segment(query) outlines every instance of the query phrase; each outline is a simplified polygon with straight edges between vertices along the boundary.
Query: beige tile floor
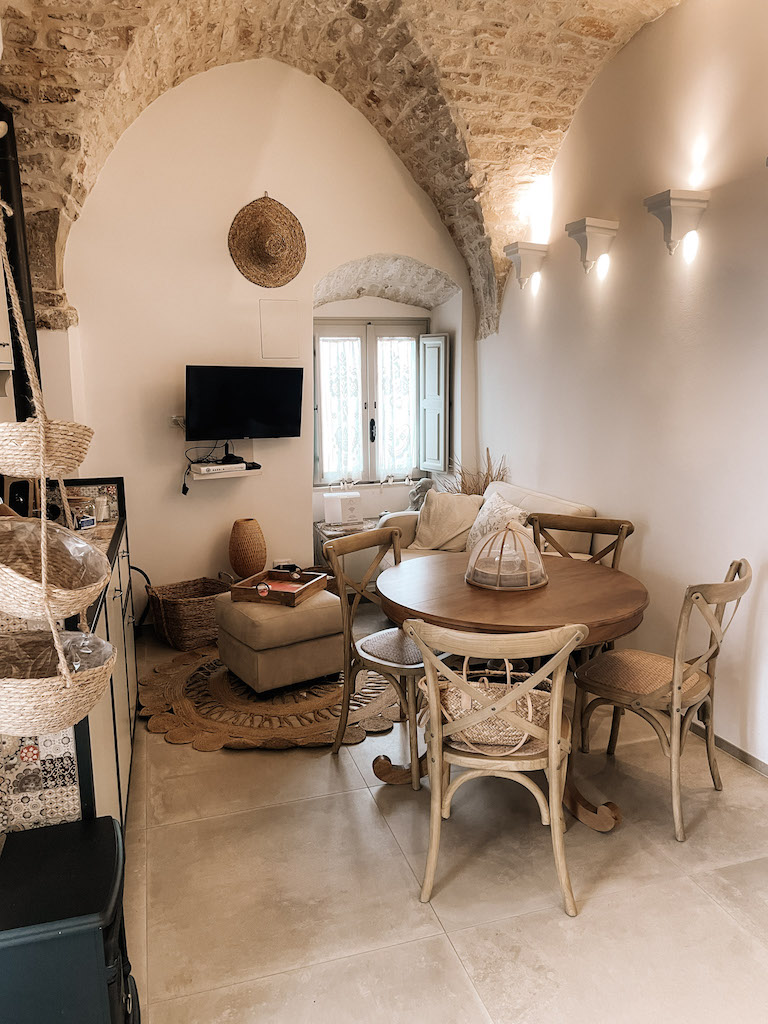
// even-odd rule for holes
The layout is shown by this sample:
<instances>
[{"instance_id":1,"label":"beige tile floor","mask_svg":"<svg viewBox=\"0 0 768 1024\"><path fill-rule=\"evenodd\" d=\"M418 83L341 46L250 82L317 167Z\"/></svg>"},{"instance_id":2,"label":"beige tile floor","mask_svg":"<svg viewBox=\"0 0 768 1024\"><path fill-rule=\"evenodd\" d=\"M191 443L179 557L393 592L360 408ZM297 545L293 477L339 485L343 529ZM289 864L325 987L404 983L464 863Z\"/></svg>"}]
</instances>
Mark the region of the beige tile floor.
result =
<instances>
[{"instance_id":1,"label":"beige tile floor","mask_svg":"<svg viewBox=\"0 0 768 1024\"><path fill-rule=\"evenodd\" d=\"M577 773L589 797L619 802L625 822L609 835L596 834L570 819L565 845L580 914L571 920L562 912L547 828L541 827L531 795L506 780L481 779L458 791L451 820L446 823L433 901L421 906L418 894L427 841L428 790L381 786L369 768L378 752L405 761L408 742L401 726L331 757L326 750L196 752L138 728L127 827L126 926L145 1019L152 1024L473 1024L694 1022L768 1024L768 780L722 752L719 758L725 789L719 795L711 788L702 741L692 736L684 761L684 800L689 836L685 845L673 840L665 761L649 728L635 718L625 722L616 758L606 757L607 721L594 730L593 754L576 756ZM143 641L140 654L145 668L174 653Z\"/></svg>"}]
</instances>

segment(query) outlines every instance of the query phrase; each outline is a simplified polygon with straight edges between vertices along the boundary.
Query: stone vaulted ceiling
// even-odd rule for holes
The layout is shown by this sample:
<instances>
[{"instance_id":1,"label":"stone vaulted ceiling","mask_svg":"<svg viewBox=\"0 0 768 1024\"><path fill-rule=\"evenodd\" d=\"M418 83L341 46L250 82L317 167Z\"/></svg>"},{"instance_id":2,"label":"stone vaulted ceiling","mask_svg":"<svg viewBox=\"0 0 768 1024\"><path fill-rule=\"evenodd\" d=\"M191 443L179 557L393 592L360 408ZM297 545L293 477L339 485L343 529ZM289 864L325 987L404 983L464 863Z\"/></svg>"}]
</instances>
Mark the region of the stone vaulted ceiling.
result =
<instances>
[{"instance_id":1,"label":"stone vaulted ceiling","mask_svg":"<svg viewBox=\"0 0 768 1024\"><path fill-rule=\"evenodd\" d=\"M15 0L3 13L4 54L0 67L0 97L14 112L22 170L38 324L58 328L77 321L65 295L62 267L67 234L112 147L123 132L150 102L188 77L221 64L268 56L294 66L334 88L369 119L431 198L467 264L477 309L479 337L492 332L497 325L499 298L507 270L501 248L516 236L518 191L536 176L548 173L577 106L602 66L647 22L658 17L680 0L170 0Z\"/></svg>"}]
</instances>

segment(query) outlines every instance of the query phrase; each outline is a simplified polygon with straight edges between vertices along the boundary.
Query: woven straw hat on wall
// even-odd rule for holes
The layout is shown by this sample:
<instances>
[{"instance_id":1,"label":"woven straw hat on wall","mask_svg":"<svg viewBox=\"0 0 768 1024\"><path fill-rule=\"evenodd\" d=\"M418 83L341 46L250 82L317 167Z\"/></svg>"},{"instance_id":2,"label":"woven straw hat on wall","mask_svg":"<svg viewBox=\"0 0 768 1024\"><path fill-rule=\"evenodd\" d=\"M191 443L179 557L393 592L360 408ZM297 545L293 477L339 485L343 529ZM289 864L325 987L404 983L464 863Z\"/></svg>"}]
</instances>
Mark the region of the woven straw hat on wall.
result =
<instances>
[{"instance_id":1,"label":"woven straw hat on wall","mask_svg":"<svg viewBox=\"0 0 768 1024\"><path fill-rule=\"evenodd\" d=\"M256 200L241 209L235 217L229 230L228 243L231 256L239 271L250 281L260 286L272 288L284 285L293 280L302 268L306 257L306 239L300 222L284 205L272 199L265 193L264 197Z\"/></svg>"}]
</instances>

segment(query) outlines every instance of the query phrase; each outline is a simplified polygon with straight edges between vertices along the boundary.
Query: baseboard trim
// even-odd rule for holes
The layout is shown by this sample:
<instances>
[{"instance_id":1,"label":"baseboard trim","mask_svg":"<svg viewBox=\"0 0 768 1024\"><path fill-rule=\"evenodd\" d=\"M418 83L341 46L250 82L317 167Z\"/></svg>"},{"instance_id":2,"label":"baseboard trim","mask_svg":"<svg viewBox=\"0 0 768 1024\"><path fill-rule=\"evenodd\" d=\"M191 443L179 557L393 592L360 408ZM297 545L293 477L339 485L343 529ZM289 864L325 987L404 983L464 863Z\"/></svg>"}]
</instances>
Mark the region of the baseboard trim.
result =
<instances>
[{"instance_id":1,"label":"baseboard trim","mask_svg":"<svg viewBox=\"0 0 768 1024\"><path fill-rule=\"evenodd\" d=\"M763 761L744 751L740 748L728 741L716 736L715 741L716 746L747 765L768 778L768 763ZM705 737L704 727L697 723L691 725L691 731L701 738Z\"/></svg>"},{"instance_id":2,"label":"baseboard trim","mask_svg":"<svg viewBox=\"0 0 768 1024\"><path fill-rule=\"evenodd\" d=\"M768 763L763 761L744 751L734 744L720 737L715 736L715 746L722 750L768 778ZM693 723L689 730L701 738L705 738L704 726L699 723ZM564 698L564 707L569 710L572 718L574 707L573 700L569 698Z\"/></svg>"}]
</instances>

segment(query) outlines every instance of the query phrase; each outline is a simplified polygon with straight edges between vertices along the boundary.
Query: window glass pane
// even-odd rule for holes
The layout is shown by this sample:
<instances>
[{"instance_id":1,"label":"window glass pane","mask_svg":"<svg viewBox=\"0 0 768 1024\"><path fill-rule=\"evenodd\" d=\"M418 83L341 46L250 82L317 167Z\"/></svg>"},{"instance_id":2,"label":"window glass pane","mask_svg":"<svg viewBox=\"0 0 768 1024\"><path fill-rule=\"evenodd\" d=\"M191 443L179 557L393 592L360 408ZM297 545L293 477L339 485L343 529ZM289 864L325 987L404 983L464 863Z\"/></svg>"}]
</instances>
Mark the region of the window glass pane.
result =
<instances>
[{"instance_id":1,"label":"window glass pane","mask_svg":"<svg viewBox=\"0 0 768 1024\"><path fill-rule=\"evenodd\" d=\"M321 337L317 340L320 365L320 394L322 453L322 476L324 480L336 480L342 478L358 479L363 475L362 394L362 371L361 366L362 338Z\"/></svg>"},{"instance_id":2,"label":"window glass pane","mask_svg":"<svg viewBox=\"0 0 768 1024\"><path fill-rule=\"evenodd\" d=\"M377 340L377 469L380 480L391 475L402 479L412 471L417 462L417 420L416 416L417 398L417 346L415 337L393 337L379 336Z\"/></svg>"}]
</instances>

